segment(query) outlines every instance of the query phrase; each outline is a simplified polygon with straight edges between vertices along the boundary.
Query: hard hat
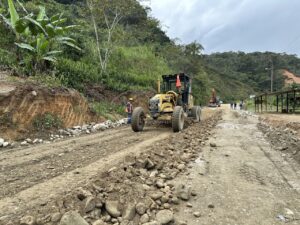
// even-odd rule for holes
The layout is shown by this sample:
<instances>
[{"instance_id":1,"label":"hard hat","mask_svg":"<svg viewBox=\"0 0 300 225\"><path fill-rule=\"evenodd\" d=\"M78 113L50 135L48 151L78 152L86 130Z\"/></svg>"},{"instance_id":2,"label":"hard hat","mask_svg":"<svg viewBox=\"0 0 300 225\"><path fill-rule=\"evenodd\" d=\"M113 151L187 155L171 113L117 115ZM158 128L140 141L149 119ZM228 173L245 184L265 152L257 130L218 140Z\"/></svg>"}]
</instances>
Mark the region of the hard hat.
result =
<instances>
[{"instance_id":1,"label":"hard hat","mask_svg":"<svg viewBox=\"0 0 300 225\"><path fill-rule=\"evenodd\" d=\"M133 98L129 98L130 101L133 101Z\"/></svg>"}]
</instances>

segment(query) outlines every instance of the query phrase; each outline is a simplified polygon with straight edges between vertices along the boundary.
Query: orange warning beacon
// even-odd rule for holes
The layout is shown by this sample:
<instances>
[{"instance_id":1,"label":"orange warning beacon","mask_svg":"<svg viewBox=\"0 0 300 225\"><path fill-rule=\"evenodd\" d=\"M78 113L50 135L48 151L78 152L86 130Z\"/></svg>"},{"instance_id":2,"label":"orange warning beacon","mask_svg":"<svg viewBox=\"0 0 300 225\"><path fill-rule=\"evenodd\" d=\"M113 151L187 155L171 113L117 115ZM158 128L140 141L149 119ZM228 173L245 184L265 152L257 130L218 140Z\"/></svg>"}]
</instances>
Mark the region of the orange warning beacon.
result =
<instances>
[{"instance_id":1,"label":"orange warning beacon","mask_svg":"<svg viewBox=\"0 0 300 225\"><path fill-rule=\"evenodd\" d=\"M181 76L177 75L176 86L177 89L181 88L181 84L180 77Z\"/></svg>"}]
</instances>

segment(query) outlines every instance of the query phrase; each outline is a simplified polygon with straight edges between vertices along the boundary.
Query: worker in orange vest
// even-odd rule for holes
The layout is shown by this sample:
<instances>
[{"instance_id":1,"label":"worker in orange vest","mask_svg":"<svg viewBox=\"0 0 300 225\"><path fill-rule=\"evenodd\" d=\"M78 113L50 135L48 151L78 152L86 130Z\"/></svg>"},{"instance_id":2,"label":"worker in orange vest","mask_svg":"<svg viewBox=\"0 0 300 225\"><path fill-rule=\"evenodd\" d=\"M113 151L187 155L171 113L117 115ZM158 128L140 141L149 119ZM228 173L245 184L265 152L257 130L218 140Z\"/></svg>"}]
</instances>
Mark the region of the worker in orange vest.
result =
<instances>
[{"instance_id":1,"label":"worker in orange vest","mask_svg":"<svg viewBox=\"0 0 300 225\"><path fill-rule=\"evenodd\" d=\"M133 106L132 104L133 98L129 98L129 100L126 105L126 110L128 117L127 124L131 124L131 120L133 111Z\"/></svg>"}]
</instances>

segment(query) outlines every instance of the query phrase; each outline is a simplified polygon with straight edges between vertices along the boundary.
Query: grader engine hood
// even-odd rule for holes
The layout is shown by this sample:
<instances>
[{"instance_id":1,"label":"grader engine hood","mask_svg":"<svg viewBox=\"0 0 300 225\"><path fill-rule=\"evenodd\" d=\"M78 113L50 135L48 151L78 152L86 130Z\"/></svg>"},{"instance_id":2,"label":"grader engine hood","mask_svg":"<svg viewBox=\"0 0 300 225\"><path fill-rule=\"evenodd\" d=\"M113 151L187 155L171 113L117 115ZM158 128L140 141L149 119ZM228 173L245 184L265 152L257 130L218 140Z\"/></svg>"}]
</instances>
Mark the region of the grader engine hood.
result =
<instances>
[{"instance_id":1,"label":"grader engine hood","mask_svg":"<svg viewBox=\"0 0 300 225\"><path fill-rule=\"evenodd\" d=\"M153 97L149 100L149 110L153 118L157 118L162 113L172 113L173 111L174 106L176 103L177 94L174 92L170 93L164 94L158 94Z\"/></svg>"}]
</instances>

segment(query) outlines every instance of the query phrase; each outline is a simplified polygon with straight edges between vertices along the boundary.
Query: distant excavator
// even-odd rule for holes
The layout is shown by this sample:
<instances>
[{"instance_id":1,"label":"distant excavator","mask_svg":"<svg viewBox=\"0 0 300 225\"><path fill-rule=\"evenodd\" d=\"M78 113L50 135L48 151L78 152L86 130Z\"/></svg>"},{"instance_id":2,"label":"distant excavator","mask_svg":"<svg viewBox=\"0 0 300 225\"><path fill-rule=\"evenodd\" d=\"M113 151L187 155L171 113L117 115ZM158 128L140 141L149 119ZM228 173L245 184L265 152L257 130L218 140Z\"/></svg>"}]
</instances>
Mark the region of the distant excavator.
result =
<instances>
[{"instance_id":1,"label":"distant excavator","mask_svg":"<svg viewBox=\"0 0 300 225\"><path fill-rule=\"evenodd\" d=\"M220 107L221 105L219 97L216 96L216 92L214 88L212 90L211 100L210 98L209 105L207 106L212 107L216 108L214 107Z\"/></svg>"}]
</instances>

